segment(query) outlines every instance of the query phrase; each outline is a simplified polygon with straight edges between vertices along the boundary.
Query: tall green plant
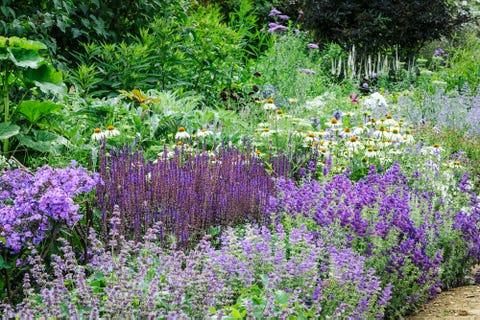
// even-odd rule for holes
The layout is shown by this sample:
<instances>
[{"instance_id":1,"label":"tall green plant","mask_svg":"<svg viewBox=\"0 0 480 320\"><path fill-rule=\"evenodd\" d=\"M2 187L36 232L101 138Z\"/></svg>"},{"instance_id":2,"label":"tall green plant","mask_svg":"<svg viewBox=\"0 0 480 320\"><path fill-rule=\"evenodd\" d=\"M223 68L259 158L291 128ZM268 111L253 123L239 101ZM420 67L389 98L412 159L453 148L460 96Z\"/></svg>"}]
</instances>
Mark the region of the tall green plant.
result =
<instances>
[{"instance_id":1,"label":"tall green plant","mask_svg":"<svg viewBox=\"0 0 480 320\"><path fill-rule=\"evenodd\" d=\"M60 107L50 102L41 102L36 100L22 101L28 96L37 89L45 93L61 93L64 89L61 73L55 70L47 60L46 52L47 48L43 43L16 37L0 37L0 77L1 87L0 92L2 109L1 110L1 117L3 121L0 124L0 138L3 142L3 153L7 155L10 151L10 143L9 139L20 134L21 130L20 126L12 122L12 117L16 112L30 123L29 129L37 122L48 114L53 112Z\"/></svg>"}]
</instances>

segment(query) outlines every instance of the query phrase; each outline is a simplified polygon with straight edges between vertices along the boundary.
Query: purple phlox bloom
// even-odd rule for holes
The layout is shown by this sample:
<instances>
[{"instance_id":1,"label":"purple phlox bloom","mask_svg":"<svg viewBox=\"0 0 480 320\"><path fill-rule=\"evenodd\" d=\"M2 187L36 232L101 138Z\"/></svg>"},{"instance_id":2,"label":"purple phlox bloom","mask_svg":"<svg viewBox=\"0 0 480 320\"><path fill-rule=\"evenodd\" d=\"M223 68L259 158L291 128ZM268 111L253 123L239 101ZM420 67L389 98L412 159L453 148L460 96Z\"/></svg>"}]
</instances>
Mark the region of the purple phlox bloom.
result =
<instances>
[{"instance_id":1,"label":"purple phlox bloom","mask_svg":"<svg viewBox=\"0 0 480 320\"><path fill-rule=\"evenodd\" d=\"M277 16L280 18L278 19L284 20L288 20L291 18L287 15L282 14L282 15Z\"/></svg>"},{"instance_id":2,"label":"purple phlox bloom","mask_svg":"<svg viewBox=\"0 0 480 320\"><path fill-rule=\"evenodd\" d=\"M436 57L446 57L448 56L443 49L440 48L436 50L435 51L433 56Z\"/></svg>"},{"instance_id":3,"label":"purple phlox bloom","mask_svg":"<svg viewBox=\"0 0 480 320\"><path fill-rule=\"evenodd\" d=\"M276 9L272 9L269 14L269 16L281 15L282 13L282 12Z\"/></svg>"},{"instance_id":4,"label":"purple phlox bloom","mask_svg":"<svg viewBox=\"0 0 480 320\"><path fill-rule=\"evenodd\" d=\"M277 31L284 31L288 30L288 27L281 25L280 25L276 23L269 23L269 26L268 33L273 33Z\"/></svg>"},{"instance_id":5,"label":"purple phlox bloom","mask_svg":"<svg viewBox=\"0 0 480 320\"><path fill-rule=\"evenodd\" d=\"M317 44L313 43L309 43L308 46L308 48L313 49L319 49L319 46Z\"/></svg>"},{"instance_id":6,"label":"purple phlox bloom","mask_svg":"<svg viewBox=\"0 0 480 320\"><path fill-rule=\"evenodd\" d=\"M363 89L364 88L368 88L368 82L367 84L366 82L362 84Z\"/></svg>"}]
</instances>

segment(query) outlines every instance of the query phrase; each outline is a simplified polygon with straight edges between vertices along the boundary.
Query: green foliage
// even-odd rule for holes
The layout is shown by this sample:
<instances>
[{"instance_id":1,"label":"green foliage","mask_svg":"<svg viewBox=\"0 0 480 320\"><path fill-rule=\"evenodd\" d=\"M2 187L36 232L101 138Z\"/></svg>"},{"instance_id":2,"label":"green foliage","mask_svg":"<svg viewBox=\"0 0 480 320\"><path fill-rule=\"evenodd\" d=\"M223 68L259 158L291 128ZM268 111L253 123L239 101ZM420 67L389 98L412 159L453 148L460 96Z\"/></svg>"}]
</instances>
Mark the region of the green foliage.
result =
<instances>
[{"instance_id":1,"label":"green foliage","mask_svg":"<svg viewBox=\"0 0 480 320\"><path fill-rule=\"evenodd\" d=\"M252 9L247 6L233 18L239 29L235 30L224 23L217 7L199 7L191 11L180 6L170 5L171 14L176 16L176 20L169 16L158 16L130 42L100 44L93 42L84 45L84 53L77 53L78 65L71 71L69 80L81 94L97 96L122 89L127 90L137 89L146 90L156 88L167 90L195 91L202 94L210 104L218 103L219 92L225 87L232 87L235 77L239 77L243 69L242 62L248 53L248 37L256 37L251 32L254 19L251 15Z\"/></svg>"},{"instance_id":2,"label":"green foliage","mask_svg":"<svg viewBox=\"0 0 480 320\"><path fill-rule=\"evenodd\" d=\"M300 21L305 28L312 30L321 42L332 41L341 44L346 50L355 44L361 54L372 54L397 46L401 49L402 56L406 57L412 54L427 41L438 39L443 36L449 36L460 25L468 21L469 17L466 11L460 8L451 1L445 0L432 2L423 0L395 1L350 1L324 0L320 1L314 0L298 0L282 6L286 9L295 10L302 9L304 13Z\"/></svg>"},{"instance_id":3,"label":"green foliage","mask_svg":"<svg viewBox=\"0 0 480 320\"><path fill-rule=\"evenodd\" d=\"M458 89L461 93L465 88L467 84L472 93L479 93L478 88L480 84L480 43L476 34L468 33L462 43L448 51L448 57L446 60L446 66L439 71L440 78L448 83L448 89Z\"/></svg>"},{"instance_id":4,"label":"green foliage","mask_svg":"<svg viewBox=\"0 0 480 320\"><path fill-rule=\"evenodd\" d=\"M162 12L164 6L177 1L165 0L122 1L108 0L90 0L86 1L74 0L57 0L53 1L45 0L38 1L26 0L2 0L0 7L2 14L2 19L0 23L0 35L13 35L43 41L48 47L51 54L58 54L69 59L71 51L80 49L80 42L96 40L113 41L120 41L130 34L136 35L143 26L158 12Z\"/></svg>"},{"instance_id":5,"label":"green foliage","mask_svg":"<svg viewBox=\"0 0 480 320\"><path fill-rule=\"evenodd\" d=\"M320 95L325 89L325 79L320 68L316 64L319 58L319 54L318 49L309 49L307 45L309 42L307 37L301 34L296 35L293 31L281 36L276 36L274 45L270 49L266 51L263 57L259 59L252 69L260 73L262 76L254 81L261 87L269 86L272 90L267 90L265 98L278 98L278 102L291 98L303 101L310 97ZM278 107L282 107L281 102Z\"/></svg>"},{"instance_id":6,"label":"green foliage","mask_svg":"<svg viewBox=\"0 0 480 320\"><path fill-rule=\"evenodd\" d=\"M33 126L37 126L49 115L59 110L62 106L49 102L41 102L33 100L21 102L27 96L35 96L38 89L46 95L63 93L64 87L62 80L62 74L54 69L47 59L46 46L41 42L14 37L6 38L0 36L0 68L2 109L1 114L4 122L0 124L2 133L1 137L3 141L3 152L7 155L10 151L9 138L16 136L26 138ZM22 125L22 119L26 119L28 123L22 130L17 124ZM19 139L19 145L27 146L24 139ZM16 125L10 122L16 120Z\"/></svg>"}]
</instances>

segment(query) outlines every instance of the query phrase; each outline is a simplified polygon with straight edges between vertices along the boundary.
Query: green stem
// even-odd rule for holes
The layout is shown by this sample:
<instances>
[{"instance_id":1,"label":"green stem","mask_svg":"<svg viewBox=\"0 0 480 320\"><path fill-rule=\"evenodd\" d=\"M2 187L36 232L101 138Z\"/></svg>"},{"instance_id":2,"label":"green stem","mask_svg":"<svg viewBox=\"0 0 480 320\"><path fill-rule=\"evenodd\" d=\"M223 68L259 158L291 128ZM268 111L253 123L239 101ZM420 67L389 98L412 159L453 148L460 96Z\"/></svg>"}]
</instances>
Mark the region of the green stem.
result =
<instances>
[{"instance_id":1,"label":"green stem","mask_svg":"<svg viewBox=\"0 0 480 320\"><path fill-rule=\"evenodd\" d=\"M4 121L7 122L9 121L9 111L10 113L9 106L9 91L8 80L10 71L7 64L6 68L5 69L5 75L3 79L3 93L2 91L4 110ZM5 156L8 152L9 146L9 141L10 140L7 139L3 140L3 149Z\"/></svg>"}]
</instances>

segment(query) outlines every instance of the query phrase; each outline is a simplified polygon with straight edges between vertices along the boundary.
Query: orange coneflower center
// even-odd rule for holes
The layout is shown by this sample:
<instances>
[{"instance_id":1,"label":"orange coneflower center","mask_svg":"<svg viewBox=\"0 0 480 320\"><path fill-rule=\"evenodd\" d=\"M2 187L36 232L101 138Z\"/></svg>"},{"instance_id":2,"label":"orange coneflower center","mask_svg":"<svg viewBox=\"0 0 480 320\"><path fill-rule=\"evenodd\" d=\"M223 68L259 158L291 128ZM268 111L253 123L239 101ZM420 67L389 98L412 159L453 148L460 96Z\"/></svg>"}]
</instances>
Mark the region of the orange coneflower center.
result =
<instances>
[{"instance_id":1,"label":"orange coneflower center","mask_svg":"<svg viewBox=\"0 0 480 320\"><path fill-rule=\"evenodd\" d=\"M184 132L185 130L185 128L183 127L179 127L178 130L178 132Z\"/></svg>"},{"instance_id":2,"label":"orange coneflower center","mask_svg":"<svg viewBox=\"0 0 480 320\"><path fill-rule=\"evenodd\" d=\"M109 127L108 125L106 129L110 131L114 130L115 128L113 125L109 125Z\"/></svg>"},{"instance_id":3,"label":"orange coneflower center","mask_svg":"<svg viewBox=\"0 0 480 320\"><path fill-rule=\"evenodd\" d=\"M101 133L102 130L99 128L95 128L94 131L94 133Z\"/></svg>"},{"instance_id":4,"label":"orange coneflower center","mask_svg":"<svg viewBox=\"0 0 480 320\"><path fill-rule=\"evenodd\" d=\"M337 124L338 122L339 121L335 118L332 118L330 122L333 124Z\"/></svg>"},{"instance_id":5,"label":"orange coneflower center","mask_svg":"<svg viewBox=\"0 0 480 320\"><path fill-rule=\"evenodd\" d=\"M349 141L350 139L350 142L356 142L357 140L357 138L355 137L350 137Z\"/></svg>"}]
</instances>

